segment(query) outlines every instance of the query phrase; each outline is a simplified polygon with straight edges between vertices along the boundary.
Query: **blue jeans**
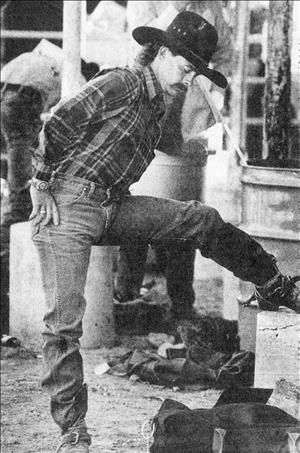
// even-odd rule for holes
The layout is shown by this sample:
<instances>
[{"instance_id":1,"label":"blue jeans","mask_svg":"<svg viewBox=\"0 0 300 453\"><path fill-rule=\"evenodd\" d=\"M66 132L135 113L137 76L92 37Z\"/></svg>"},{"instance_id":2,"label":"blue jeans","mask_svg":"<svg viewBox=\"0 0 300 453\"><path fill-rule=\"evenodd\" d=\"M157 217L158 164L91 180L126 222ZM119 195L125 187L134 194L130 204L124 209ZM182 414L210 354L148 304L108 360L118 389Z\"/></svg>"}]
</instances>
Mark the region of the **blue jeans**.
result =
<instances>
[{"instance_id":1,"label":"blue jeans","mask_svg":"<svg viewBox=\"0 0 300 453\"><path fill-rule=\"evenodd\" d=\"M112 196L108 199L107 192L98 185L80 178L57 174L51 185L51 191L56 201L60 215L60 225L33 226L32 237L38 250L41 264L43 285L46 297L47 311L44 318L45 327L43 334L44 375L42 384L51 394L51 411L54 419L64 432L80 419L84 419L87 408L87 392L83 382L83 367L79 340L82 334L82 321L85 311L86 302L84 296L84 291L89 260L92 245L112 245L129 244L133 242L150 243L155 245L164 244L189 243L200 250L203 255L216 261L234 272L238 277L260 284L262 279L266 280L275 274L272 258L251 238L245 233L229 224L225 224L216 210L196 201L184 202L141 196Z\"/></svg>"}]
</instances>

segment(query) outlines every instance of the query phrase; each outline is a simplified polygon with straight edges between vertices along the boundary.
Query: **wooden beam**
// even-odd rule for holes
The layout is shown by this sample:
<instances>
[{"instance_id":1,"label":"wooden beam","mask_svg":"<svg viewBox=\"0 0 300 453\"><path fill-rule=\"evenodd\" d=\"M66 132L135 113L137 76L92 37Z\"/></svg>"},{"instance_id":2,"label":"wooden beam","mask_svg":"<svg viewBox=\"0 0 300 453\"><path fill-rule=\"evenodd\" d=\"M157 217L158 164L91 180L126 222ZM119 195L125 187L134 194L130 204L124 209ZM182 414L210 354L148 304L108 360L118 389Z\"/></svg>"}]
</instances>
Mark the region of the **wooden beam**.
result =
<instances>
[{"instance_id":1,"label":"wooden beam","mask_svg":"<svg viewBox=\"0 0 300 453\"><path fill-rule=\"evenodd\" d=\"M21 30L3 30L2 28L1 35L1 39L62 39L64 34L60 31L43 31Z\"/></svg>"},{"instance_id":2,"label":"wooden beam","mask_svg":"<svg viewBox=\"0 0 300 453\"><path fill-rule=\"evenodd\" d=\"M81 61L81 37L82 21L81 17L82 7L82 2L79 0L64 0L63 9L63 47L64 57L62 73L62 96L66 96L72 94L76 89L80 87Z\"/></svg>"},{"instance_id":3,"label":"wooden beam","mask_svg":"<svg viewBox=\"0 0 300 453\"><path fill-rule=\"evenodd\" d=\"M291 50L291 30L292 10L293 2L290 0L270 0L269 6L268 27L268 40L266 66L265 91L264 116L265 152L270 159L278 162L288 158L291 123L291 60L290 56Z\"/></svg>"},{"instance_id":4,"label":"wooden beam","mask_svg":"<svg viewBox=\"0 0 300 453\"><path fill-rule=\"evenodd\" d=\"M236 1L236 31L234 39L234 49L233 70L231 87L232 91L231 106L231 124L232 130L238 141L241 147L245 147L245 122L246 114L247 92L247 73L248 51L249 18L248 1Z\"/></svg>"}]
</instances>

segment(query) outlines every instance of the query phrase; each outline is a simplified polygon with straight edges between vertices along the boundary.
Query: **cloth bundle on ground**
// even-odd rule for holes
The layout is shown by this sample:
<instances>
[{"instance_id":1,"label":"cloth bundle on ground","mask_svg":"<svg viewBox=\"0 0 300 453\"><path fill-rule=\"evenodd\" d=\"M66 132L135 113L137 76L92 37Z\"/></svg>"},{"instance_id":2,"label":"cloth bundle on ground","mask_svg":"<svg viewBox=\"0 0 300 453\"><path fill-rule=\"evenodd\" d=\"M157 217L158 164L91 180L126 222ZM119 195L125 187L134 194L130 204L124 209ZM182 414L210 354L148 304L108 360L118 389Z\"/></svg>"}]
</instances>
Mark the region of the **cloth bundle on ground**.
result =
<instances>
[{"instance_id":1,"label":"cloth bundle on ground","mask_svg":"<svg viewBox=\"0 0 300 453\"><path fill-rule=\"evenodd\" d=\"M216 406L211 409L200 409L192 410L183 404L173 400L167 399L163 403L158 413L154 419L154 441L150 449L150 453L290 453L295 453L299 451L300 437L300 424L297 420L280 409L273 406L268 406L263 403L235 403Z\"/></svg>"},{"instance_id":2,"label":"cloth bundle on ground","mask_svg":"<svg viewBox=\"0 0 300 453\"><path fill-rule=\"evenodd\" d=\"M154 384L168 386L181 386L187 384L199 384L206 388L226 388L236 385L243 385L248 386L253 385L254 371L254 353L246 351L233 354L231 358L224 363L224 354L220 353L215 353L208 362L196 363L189 359L183 358L166 359L162 358L157 354L152 352L135 350L129 352L120 358L109 362L110 367L109 374L120 376L126 376L137 375L140 379Z\"/></svg>"},{"instance_id":3,"label":"cloth bundle on ground","mask_svg":"<svg viewBox=\"0 0 300 453\"><path fill-rule=\"evenodd\" d=\"M196 364L184 358L178 358L170 360L162 358L155 353L139 351L135 350L128 353L116 362L108 363L111 365L110 374L121 376L126 376L137 375L141 380L160 385L171 386L179 386L183 384L191 384L196 382L200 382L208 386L215 381L215 375L214 371L202 365Z\"/></svg>"},{"instance_id":4,"label":"cloth bundle on ground","mask_svg":"<svg viewBox=\"0 0 300 453\"><path fill-rule=\"evenodd\" d=\"M248 386L253 385L255 356L253 352L243 351L237 352L238 347L237 330L232 322L219 318L203 317L197 320L197 325L188 322L178 327L178 332L183 343L182 356L179 356L180 350L173 348L177 356L171 354L171 347L167 356L172 358L163 358L155 352L133 350L129 352L120 358L109 363L111 367L109 373L114 375L125 376L137 375L140 379L155 384L170 386L179 386L196 383L201 385L205 388L226 388L236 385Z\"/></svg>"}]
</instances>

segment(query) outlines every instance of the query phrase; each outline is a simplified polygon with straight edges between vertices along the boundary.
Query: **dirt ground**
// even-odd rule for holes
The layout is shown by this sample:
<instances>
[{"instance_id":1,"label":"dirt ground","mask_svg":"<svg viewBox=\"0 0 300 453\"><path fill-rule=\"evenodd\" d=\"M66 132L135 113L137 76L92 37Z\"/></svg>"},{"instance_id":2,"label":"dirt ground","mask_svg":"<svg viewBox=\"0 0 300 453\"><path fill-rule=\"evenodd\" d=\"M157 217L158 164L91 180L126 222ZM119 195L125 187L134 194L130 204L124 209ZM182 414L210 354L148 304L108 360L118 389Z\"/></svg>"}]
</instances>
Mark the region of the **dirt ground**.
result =
<instances>
[{"instance_id":1,"label":"dirt ground","mask_svg":"<svg viewBox=\"0 0 300 453\"><path fill-rule=\"evenodd\" d=\"M87 423L93 438L91 453L125 453L129 452L142 453L147 451L146 441L142 436L142 424L156 414L164 399L169 398L182 402L191 408L212 407L220 394L220 390L203 390L197 385L187 387L183 390L171 389L109 375L97 376L94 371L95 367L109 358L120 356L132 349L147 347L146 336L137 336L123 335L118 337L117 345L113 349L83 350L85 372L85 379L89 389L89 408L87 418ZM42 359L39 351L35 351L35 356L29 352L17 354L10 348L2 348L1 373L1 453L29 453L33 452L54 453L60 433L50 416L48 396L42 391L40 385L42 366ZM196 306L202 314L220 314L220 305L222 289L220 281L206 280L197 284L196 291Z\"/></svg>"}]
</instances>

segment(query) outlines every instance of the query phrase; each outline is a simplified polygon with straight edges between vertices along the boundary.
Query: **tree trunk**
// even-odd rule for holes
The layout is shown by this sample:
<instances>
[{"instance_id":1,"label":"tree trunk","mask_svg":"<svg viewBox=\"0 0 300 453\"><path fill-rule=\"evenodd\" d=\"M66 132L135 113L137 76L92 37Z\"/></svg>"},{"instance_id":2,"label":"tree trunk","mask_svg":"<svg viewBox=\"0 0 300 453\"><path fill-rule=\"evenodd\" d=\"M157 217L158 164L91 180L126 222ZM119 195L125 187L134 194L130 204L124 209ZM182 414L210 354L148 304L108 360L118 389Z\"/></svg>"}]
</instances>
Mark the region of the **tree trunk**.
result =
<instances>
[{"instance_id":1,"label":"tree trunk","mask_svg":"<svg viewBox=\"0 0 300 453\"><path fill-rule=\"evenodd\" d=\"M291 125L291 107L290 103L291 85L290 37L292 10L292 0L270 0L269 6L268 31L268 44L266 70L264 120L266 147L268 151L268 160L277 164L288 159L289 143L289 136Z\"/></svg>"}]
</instances>

